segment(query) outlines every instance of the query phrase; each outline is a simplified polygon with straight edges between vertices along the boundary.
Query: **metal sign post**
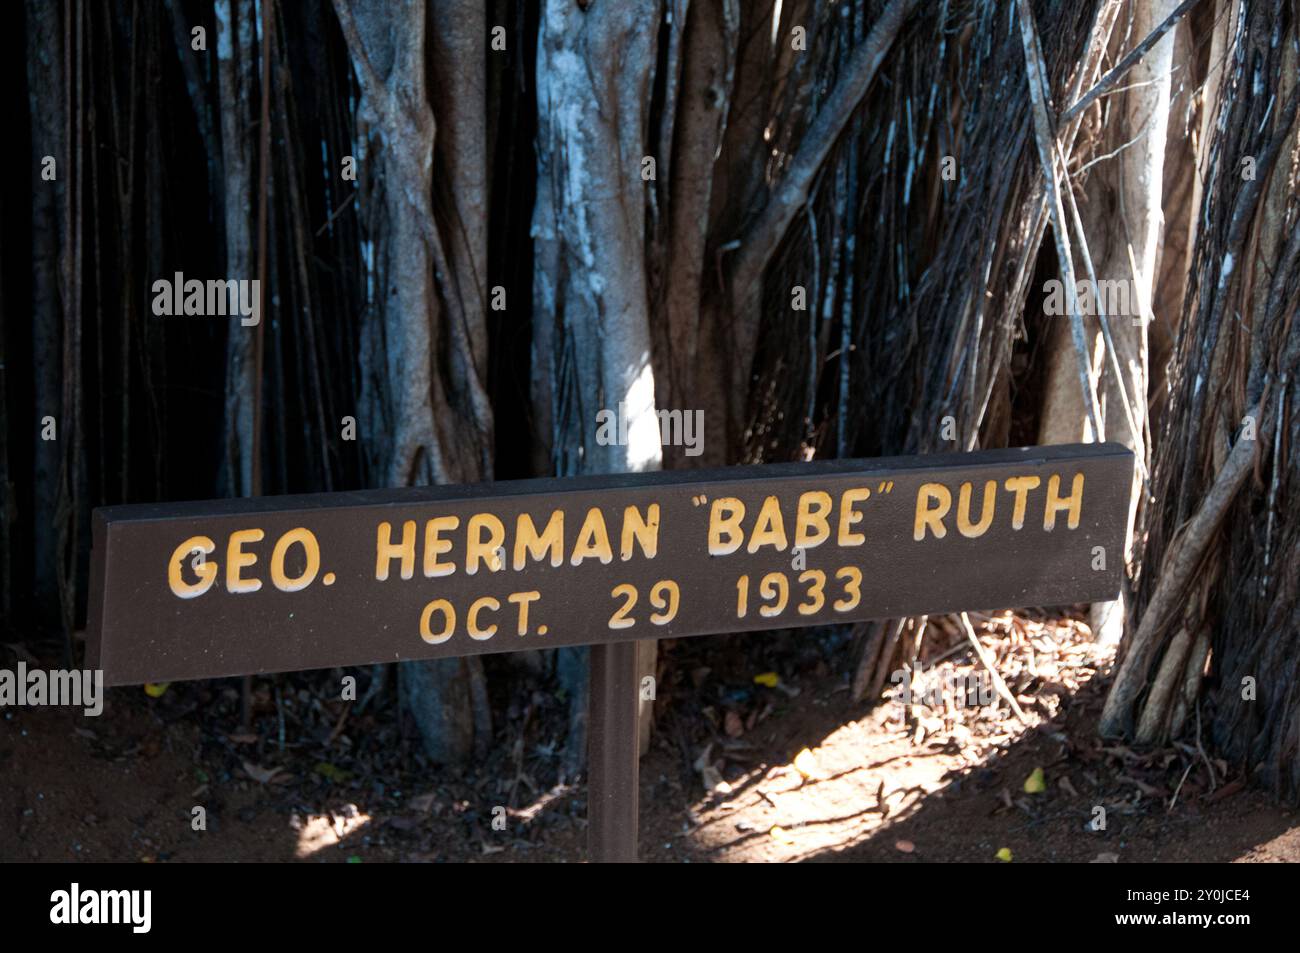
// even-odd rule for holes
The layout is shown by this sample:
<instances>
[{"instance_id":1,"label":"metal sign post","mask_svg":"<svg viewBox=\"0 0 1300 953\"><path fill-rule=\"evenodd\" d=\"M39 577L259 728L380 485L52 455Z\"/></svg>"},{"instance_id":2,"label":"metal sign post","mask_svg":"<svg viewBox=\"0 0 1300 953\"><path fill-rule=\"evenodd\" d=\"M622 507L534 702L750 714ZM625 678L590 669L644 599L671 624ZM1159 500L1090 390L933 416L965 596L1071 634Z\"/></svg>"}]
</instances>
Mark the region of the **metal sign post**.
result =
<instances>
[{"instance_id":1,"label":"metal sign post","mask_svg":"<svg viewBox=\"0 0 1300 953\"><path fill-rule=\"evenodd\" d=\"M686 471L101 508L94 513L87 665L103 670L105 685L222 677L591 644L589 837L593 860L631 861L637 856L638 640L810 626L943 612L1110 600L1118 593L1133 455L1118 444L1085 444L872 460L824 461Z\"/></svg>"},{"instance_id":2,"label":"metal sign post","mask_svg":"<svg viewBox=\"0 0 1300 953\"><path fill-rule=\"evenodd\" d=\"M588 821L588 846L590 859L595 862L635 862L637 858L639 804L639 699L637 645L634 641L593 645L590 654Z\"/></svg>"}]
</instances>

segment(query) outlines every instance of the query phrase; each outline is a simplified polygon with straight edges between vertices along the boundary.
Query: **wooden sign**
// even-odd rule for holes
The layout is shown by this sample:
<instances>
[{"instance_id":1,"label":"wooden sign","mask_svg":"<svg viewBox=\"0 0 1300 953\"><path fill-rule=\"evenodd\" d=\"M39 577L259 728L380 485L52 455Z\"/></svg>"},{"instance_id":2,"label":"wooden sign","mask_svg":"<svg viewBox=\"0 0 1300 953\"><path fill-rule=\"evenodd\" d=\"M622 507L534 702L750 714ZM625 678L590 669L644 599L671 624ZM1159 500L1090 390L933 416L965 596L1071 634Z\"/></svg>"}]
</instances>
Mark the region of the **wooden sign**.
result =
<instances>
[{"instance_id":1,"label":"wooden sign","mask_svg":"<svg viewBox=\"0 0 1300 953\"><path fill-rule=\"evenodd\" d=\"M823 624L953 611L1109 600L1119 592L1132 460L1129 450L1109 443L872 460L832 461L613 476L113 507L95 511L90 602L90 667L101 668L109 685L202 678Z\"/></svg>"}]
</instances>

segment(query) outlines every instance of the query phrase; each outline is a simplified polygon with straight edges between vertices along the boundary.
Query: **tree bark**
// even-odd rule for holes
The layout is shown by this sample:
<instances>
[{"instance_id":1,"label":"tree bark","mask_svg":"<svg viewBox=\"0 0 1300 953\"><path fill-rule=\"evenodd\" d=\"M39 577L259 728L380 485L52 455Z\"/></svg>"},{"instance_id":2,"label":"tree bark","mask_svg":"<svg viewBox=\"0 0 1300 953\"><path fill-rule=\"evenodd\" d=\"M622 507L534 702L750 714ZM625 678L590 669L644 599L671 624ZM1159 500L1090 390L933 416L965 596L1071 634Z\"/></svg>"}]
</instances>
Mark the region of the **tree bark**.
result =
<instances>
[{"instance_id":1,"label":"tree bark","mask_svg":"<svg viewBox=\"0 0 1300 953\"><path fill-rule=\"evenodd\" d=\"M534 296L535 366L542 376L534 399L549 402L551 456L556 474L635 472L660 468L662 460L649 320L650 304L646 270L646 182L642 177L647 146L661 9L660 3L579 5L571 0L547 0L542 8L536 72L538 103L538 189L532 229L535 246ZM585 754L586 667L584 650L561 649L556 673L572 704L566 759L572 772ZM626 419L627 439L623 444L597 441L598 413L604 409Z\"/></svg>"},{"instance_id":2,"label":"tree bark","mask_svg":"<svg viewBox=\"0 0 1300 953\"><path fill-rule=\"evenodd\" d=\"M215 3L217 68L221 102L220 114L226 260L226 279L247 281L255 277L253 235L253 200L257 186L253 178L254 80L257 62L254 0L219 0ZM260 490L253 486L255 377L254 346L256 328L243 326L239 319L229 319L226 354L224 478L229 495L244 496Z\"/></svg>"},{"instance_id":3,"label":"tree bark","mask_svg":"<svg viewBox=\"0 0 1300 953\"><path fill-rule=\"evenodd\" d=\"M374 251L374 290L362 334L362 412L358 423L371 455L373 474L386 486L474 482L491 477L492 418L483 382L486 340L481 291L485 272L484 215L487 197L479 162L484 149L482 120L449 105L449 147L435 159L435 123L426 82L426 18L423 6L413 0L390 3L334 1L363 94L359 111L377 155L358 155L358 177L370 177L380 194L379 227L367 237ZM480 659L476 658L408 663L399 668L403 701L414 717L430 758L440 762L461 761L486 748L492 734ZM473 78L475 51L463 32L473 25L446 23L439 43L451 56L471 58L463 67ZM448 180L440 194L449 197L453 253L446 254L442 220L433 206L435 166ZM466 94L474 98L472 77Z\"/></svg>"},{"instance_id":4,"label":"tree bark","mask_svg":"<svg viewBox=\"0 0 1300 953\"><path fill-rule=\"evenodd\" d=\"M1300 178L1300 91L1296 84L1295 22L1279 23L1264 6L1234 5L1223 50L1225 66L1203 129L1210 129L1192 277L1171 377L1170 407L1153 474L1153 494L1162 504L1147 522L1135 603L1136 631L1127 643L1099 725L1102 732L1154 744L1203 722L1217 751L1289 801L1300 798L1300 706L1296 692L1296 641L1289 637L1300 621L1300 510L1287 502L1300 484L1300 464L1291 449L1300 435L1300 395L1295 386L1300 358L1300 224L1294 198Z\"/></svg>"},{"instance_id":5,"label":"tree bark","mask_svg":"<svg viewBox=\"0 0 1300 953\"><path fill-rule=\"evenodd\" d=\"M1103 312L1107 303L1129 300L1124 313L1105 313L1125 380L1117 381L1096 314L1086 318L1090 362L1097 379L1105 438L1133 449L1136 458L1123 553L1107 556L1131 561L1133 532L1148 456L1145 434L1148 385L1148 320L1154 295L1161 235L1164 169L1175 36L1170 31L1146 53L1123 82L1131 86L1111 108L1119 112L1120 121L1110 121L1094 150L1098 156L1121 150L1114 158L1101 161L1088 175L1085 198L1079 202L1089 249L1101 287L1093 291L1093 302ZM1089 426L1077 380L1073 345L1063 321L1058 323L1051 338L1048 380L1039 437L1041 445L1098 439ZM1117 44L1121 53L1150 34L1177 6L1176 0L1131 0L1120 13ZM1105 643L1118 643L1124 627L1124 599L1095 605L1090 615L1095 639ZM1108 295L1112 282L1122 282L1128 294ZM1153 319L1171 321L1166 314ZM1122 407L1127 394L1128 414Z\"/></svg>"}]
</instances>

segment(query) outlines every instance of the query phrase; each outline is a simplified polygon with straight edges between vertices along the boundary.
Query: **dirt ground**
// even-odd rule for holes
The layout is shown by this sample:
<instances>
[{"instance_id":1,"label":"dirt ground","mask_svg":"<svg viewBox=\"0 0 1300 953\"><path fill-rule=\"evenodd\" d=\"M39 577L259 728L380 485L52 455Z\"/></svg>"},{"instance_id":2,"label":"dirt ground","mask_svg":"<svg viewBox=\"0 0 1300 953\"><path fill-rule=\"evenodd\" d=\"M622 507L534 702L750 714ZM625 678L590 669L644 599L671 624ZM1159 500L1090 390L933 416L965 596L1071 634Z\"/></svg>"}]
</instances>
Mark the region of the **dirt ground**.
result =
<instances>
[{"instance_id":1,"label":"dirt ground","mask_svg":"<svg viewBox=\"0 0 1300 953\"><path fill-rule=\"evenodd\" d=\"M864 861L1029 862L1300 861L1300 818L1244 783L1243 769L1209 758L1193 743L1142 752L1103 743L1091 732L1103 698L1108 655L1096 653L1084 627L1073 618L1005 614L973 617L1023 715L1023 723L1003 699L987 705L963 690L978 685L993 691L970 647L936 638L935 662L913 681L915 706L892 697L855 703L849 690L849 635L835 630L663 642L656 735L641 768L641 857L661 862ZM496 743L467 771L429 765L391 698L367 707L332 699L341 671L254 678L252 726L243 728L238 681L174 684L156 699L139 688L110 690L104 715L89 719L70 709L5 709L0 721L0 861L309 861L313 862L584 861L585 788L562 775L565 699L547 688L544 660L507 661L520 698L493 698ZM203 807L207 830L194 830L195 807Z\"/></svg>"}]
</instances>

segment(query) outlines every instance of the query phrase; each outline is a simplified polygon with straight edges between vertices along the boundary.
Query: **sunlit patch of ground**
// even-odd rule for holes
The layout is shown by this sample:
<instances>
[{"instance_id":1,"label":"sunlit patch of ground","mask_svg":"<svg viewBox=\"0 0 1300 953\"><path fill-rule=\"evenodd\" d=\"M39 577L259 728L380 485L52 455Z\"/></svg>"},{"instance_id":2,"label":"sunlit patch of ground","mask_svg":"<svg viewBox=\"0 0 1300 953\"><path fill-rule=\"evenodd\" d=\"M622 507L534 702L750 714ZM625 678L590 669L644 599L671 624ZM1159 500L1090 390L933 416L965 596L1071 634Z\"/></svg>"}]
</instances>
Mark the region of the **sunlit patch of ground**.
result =
<instances>
[{"instance_id":1,"label":"sunlit patch of ground","mask_svg":"<svg viewBox=\"0 0 1300 953\"><path fill-rule=\"evenodd\" d=\"M308 815L305 819L296 815L291 817L289 827L297 832L297 845L295 856L299 859L308 859L318 852L330 848L336 848L346 845L346 839L359 832L371 822L370 816L357 809L355 805L348 804L338 812Z\"/></svg>"},{"instance_id":2,"label":"sunlit patch of ground","mask_svg":"<svg viewBox=\"0 0 1300 953\"><path fill-rule=\"evenodd\" d=\"M1260 844L1241 852L1239 856L1233 858L1235 862L1253 862L1296 863L1300 858L1300 823Z\"/></svg>"},{"instance_id":3,"label":"sunlit patch of ground","mask_svg":"<svg viewBox=\"0 0 1300 953\"><path fill-rule=\"evenodd\" d=\"M862 718L845 723L785 763L751 769L692 806L696 824L690 838L715 861L789 861L847 848L871 838L888 838L890 830L913 815L924 801L1051 720L1067 698L1109 661L1110 653L1097 651L1084 624L1070 620L1047 624L1004 613L980 621L980 639L1018 704L1023 722L999 694L975 653L962 645L912 676L900 668L880 705ZM1029 795L1009 788L997 794L1005 808ZM752 747L742 737L717 752L723 761L733 752ZM901 854L915 853L916 845L903 836L892 847ZM903 682L911 680L912 704L900 699Z\"/></svg>"}]
</instances>

